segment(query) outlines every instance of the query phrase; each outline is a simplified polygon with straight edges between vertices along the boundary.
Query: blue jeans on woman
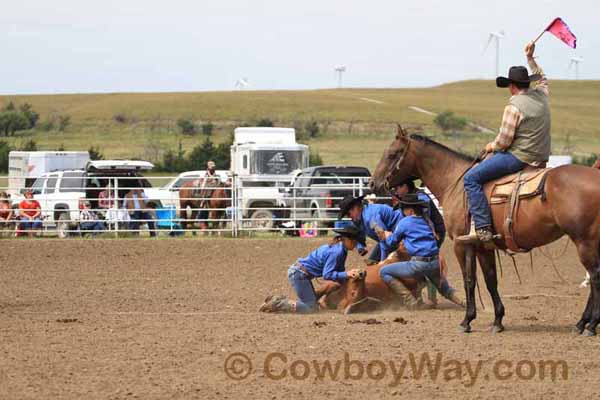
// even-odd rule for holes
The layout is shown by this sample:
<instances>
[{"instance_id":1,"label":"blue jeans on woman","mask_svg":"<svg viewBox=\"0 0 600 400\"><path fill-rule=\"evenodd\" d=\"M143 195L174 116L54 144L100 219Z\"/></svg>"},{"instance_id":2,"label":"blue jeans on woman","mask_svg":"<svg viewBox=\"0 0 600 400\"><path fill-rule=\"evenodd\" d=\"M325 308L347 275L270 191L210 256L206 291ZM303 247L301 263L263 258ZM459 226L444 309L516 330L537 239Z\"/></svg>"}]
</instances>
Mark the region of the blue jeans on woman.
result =
<instances>
[{"instance_id":1,"label":"blue jeans on woman","mask_svg":"<svg viewBox=\"0 0 600 400\"><path fill-rule=\"evenodd\" d=\"M35 218L32 220L29 219L21 216L20 221L20 225L19 229L22 230L29 230L38 229L42 228L42 223L41 219L37 218Z\"/></svg>"},{"instance_id":2,"label":"blue jeans on woman","mask_svg":"<svg viewBox=\"0 0 600 400\"><path fill-rule=\"evenodd\" d=\"M448 298L454 291L454 289L450 287L447 280L441 278L439 260L438 258L432 261L418 261L413 258L411 260L407 261L390 264L383 267L380 271L380 276L384 282L388 283L394 279L410 278L421 279L428 279L444 297Z\"/></svg>"},{"instance_id":3,"label":"blue jeans on woman","mask_svg":"<svg viewBox=\"0 0 600 400\"><path fill-rule=\"evenodd\" d=\"M293 288L297 295L296 308L296 313L308 313L316 311L317 301L316 295L311 281L311 277L301 270L295 265L291 265L288 270L288 279L290 284Z\"/></svg>"},{"instance_id":4,"label":"blue jeans on woman","mask_svg":"<svg viewBox=\"0 0 600 400\"><path fill-rule=\"evenodd\" d=\"M490 181L522 170L526 165L515 156L508 152L496 152L489 158L471 168L464 176L464 187L468 197L470 211L476 228L492 227L491 209L484 193L483 185Z\"/></svg>"}]
</instances>

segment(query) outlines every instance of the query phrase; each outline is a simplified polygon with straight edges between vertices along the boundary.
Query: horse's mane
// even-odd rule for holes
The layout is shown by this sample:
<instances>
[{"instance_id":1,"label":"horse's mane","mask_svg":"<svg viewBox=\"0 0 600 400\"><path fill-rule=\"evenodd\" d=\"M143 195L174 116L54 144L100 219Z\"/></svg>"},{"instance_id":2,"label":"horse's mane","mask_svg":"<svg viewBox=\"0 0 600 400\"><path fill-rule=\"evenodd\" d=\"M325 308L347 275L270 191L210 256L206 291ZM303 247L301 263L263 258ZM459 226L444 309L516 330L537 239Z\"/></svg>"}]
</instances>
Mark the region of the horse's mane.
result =
<instances>
[{"instance_id":1,"label":"horse's mane","mask_svg":"<svg viewBox=\"0 0 600 400\"><path fill-rule=\"evenodd\" d=\"M431 145L443 151L451 154L463 160L470 162L474 161L474 157L465 154L452 149L427 137L416 134L410 134L409 138L424 143L427 145Z\"/></svg>"}]
</instances>

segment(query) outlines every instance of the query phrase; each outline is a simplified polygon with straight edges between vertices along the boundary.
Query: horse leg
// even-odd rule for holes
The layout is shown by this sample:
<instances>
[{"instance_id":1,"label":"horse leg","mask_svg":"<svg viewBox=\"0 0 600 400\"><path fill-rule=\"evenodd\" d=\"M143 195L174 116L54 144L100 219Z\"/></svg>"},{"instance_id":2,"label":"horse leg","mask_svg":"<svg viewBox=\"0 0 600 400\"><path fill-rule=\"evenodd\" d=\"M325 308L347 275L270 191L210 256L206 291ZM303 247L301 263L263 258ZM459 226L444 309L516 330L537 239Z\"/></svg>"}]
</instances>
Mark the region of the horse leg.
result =
<instances>
[{"instance_id":1,"label":"horse leg","mask_svg":"<svg viewBox=\"0 0 600 400\"><path fill-rule=\"evenodd\" d=\"M598 240L583 240L575 242L581 262L589 273L590 277L590 294L584 311L580 320L576 325L576 330L581 333L587 336L595 336L598 323L600 323L600 249Z\"/></svg>"},{"instance_id":2,"label":"horse leg","mask_svg":"<svg viewBox=\"0 0 600 400\"><path fill-rule=\"evenodd\" d=\"M462 245L455 243L454 248L455 254L459 262L463 276L463 279L466 296L466 302L467 304L464 318L459 327L460 331L467 333L472 331L470 323L476 318L475 285L476 264L474 247L470 245Z\"/></svg>"},{"instance_id":3,"label":"horse leg","mask_svg":"<svg viewBox=\"0 0 600 400\"><path fill-rule=\"evenodd\" d=\"M495 254L493 250L479 250L477 253L477 257L481 266L487 288L493 301L495 314L495 319L491 329L491 333L498 333L504 331L504 327L502 323L502 320L505 314L505 309L500 297L498 290L498 285L496 263Z\"/></svg>"}]
</instances>

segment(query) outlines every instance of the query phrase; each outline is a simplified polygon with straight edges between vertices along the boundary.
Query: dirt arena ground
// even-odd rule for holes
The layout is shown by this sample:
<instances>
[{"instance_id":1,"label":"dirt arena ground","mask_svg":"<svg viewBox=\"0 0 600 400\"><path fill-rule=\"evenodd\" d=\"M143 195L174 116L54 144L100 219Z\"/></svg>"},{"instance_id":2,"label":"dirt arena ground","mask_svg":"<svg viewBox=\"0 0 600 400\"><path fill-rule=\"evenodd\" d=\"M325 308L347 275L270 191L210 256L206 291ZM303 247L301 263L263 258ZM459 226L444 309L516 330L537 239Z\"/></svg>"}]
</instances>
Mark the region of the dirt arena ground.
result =
<instances>
[{"instance_id":1,"label":"dirt arena ground","mask_svg":"<svg viewBox=\"0 0 600 400\"><path fill-rule=\"evenodd\" d=\"M534 271L530 271L529 256L518 257L523 284L519 284L509 259L505 258L501 290L507 311L504 334L491 335L488 331L493 316L487 291L481 283L485 311L478 302L479 315L472 334L458 334L457 327L464 312L444 301L438 309L421 311L392 310L346 316L333 311L304 316L259 314L256 310L267 293L289 293L286 271L288 265L323 241L292 239L205 239L191 240L0 240L0 399L167 399L253 399L437 398L596 398L600 373L600 339L579 337L570 331L582 311L588 292L578 287L584 273L572 244L556 263L568 284L561 281L546 258L536 251ZM446 245L444 252L450 261L450 281L463 292L458 268ZM560 241L546 250L559 256L565 242ZM557 362L553 381L547 362ZM362 265L355 254L349 265ZM427 356L432 369L426 367Z\"/></svg>"}]
</instances>

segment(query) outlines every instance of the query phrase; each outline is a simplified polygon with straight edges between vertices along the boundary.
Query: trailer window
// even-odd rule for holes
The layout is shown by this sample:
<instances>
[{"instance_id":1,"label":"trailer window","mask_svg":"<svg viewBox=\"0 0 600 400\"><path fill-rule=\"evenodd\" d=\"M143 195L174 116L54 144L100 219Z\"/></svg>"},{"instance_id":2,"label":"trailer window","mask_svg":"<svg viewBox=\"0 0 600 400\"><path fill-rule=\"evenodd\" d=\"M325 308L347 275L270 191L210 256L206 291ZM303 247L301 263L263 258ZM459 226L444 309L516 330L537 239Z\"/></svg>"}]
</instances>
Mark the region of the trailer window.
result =
<instances>
[{"instance_id":1,"label":"trailer window","mask_svg":"<svg viewBox=\"0 0 600 400\"><path fill-rule=\"evenodd\" d=\"M60 187L60 192L84 192L83 172L65 172L61 180Z\"/></svg>"}]
</instances>

